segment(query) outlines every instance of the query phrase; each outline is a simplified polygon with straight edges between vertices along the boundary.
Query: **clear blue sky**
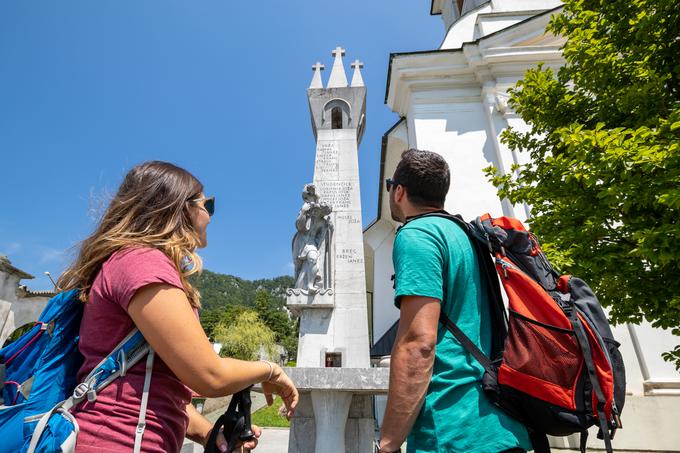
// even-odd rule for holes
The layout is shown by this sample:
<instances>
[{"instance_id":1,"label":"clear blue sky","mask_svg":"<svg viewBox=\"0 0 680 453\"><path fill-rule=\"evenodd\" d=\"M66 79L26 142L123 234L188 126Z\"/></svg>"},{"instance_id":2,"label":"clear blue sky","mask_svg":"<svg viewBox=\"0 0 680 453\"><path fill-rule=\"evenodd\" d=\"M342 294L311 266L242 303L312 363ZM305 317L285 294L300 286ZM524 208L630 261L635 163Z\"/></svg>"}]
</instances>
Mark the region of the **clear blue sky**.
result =
<instances>
[{"instance_id":1,"label":"clear blue sky","mask_svg":"<svg viewBox=\"0 0 680 453\"><path fill-rule=\"evenodd\" d=\"M365 64L363 75L368 89L367 128L359 153L364 226L376 216L381 135L399 118L383 104L389 53L437 48L444 34L440 17L429 16L429 0L263 1L162 1L62 0L58 1L2 0L0 8L0 253L8 255L15 265L38 277L28 284L36 290L52 287L42 273L47 270L58 276L73 256L69 249L93 230L99 206L116 190L124 174L136 163L153 159L168 160L192 171L217 199L217 212L209 228L209 247L201 252L207 269L251 279L291 274L290 245L303 184L312 180L315 147L305 92L312 75L311 65L319 60L326 65L324 81L328 78L332 61L330 51L339 44L347 49L346 70L351 78L350 62L359 57Z\"/></svg>"}]
</instances>

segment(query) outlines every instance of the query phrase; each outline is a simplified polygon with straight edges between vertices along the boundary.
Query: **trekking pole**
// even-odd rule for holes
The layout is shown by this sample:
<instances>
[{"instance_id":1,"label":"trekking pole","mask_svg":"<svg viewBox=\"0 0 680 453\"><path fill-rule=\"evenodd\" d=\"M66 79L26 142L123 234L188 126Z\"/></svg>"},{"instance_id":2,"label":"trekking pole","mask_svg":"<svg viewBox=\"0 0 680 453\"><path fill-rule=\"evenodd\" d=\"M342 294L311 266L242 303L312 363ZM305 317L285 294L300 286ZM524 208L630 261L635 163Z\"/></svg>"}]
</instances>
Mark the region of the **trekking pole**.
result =
<instances>
[{"instance_id":1,"label":"trekking pole","mask_svg":"<svg viewBox=\"0 0 680 453\"><path fill-rule=\"evenodd\" d=\"M219 417L214 425L210 436L206 444L204 453L218 453L219 451L216 444L217 436L221 428L227 442L227 452L231 453L236 449L236 445L239 441L242 443L255 438L254 434L251 429L251 420L250 411L251 407L250 388L247 388L233 395L230 403L224 414Z\"/></svg>"},{"instance_id":2,"label":"trekking pole","mask_svg":"<svg viewBox=\"0 0 680 453\"><path fill-rule=\"evenodd\" d=\"M249 389L240 392L241 400L240 409L244 416L244 421L243 430L239 437L242 442L245 442L254 439L255 436L251 429L251 408L252 402ZM244 453L250 453L251 449L245 449L241 448Z\"/></svg>"}]
</instances>

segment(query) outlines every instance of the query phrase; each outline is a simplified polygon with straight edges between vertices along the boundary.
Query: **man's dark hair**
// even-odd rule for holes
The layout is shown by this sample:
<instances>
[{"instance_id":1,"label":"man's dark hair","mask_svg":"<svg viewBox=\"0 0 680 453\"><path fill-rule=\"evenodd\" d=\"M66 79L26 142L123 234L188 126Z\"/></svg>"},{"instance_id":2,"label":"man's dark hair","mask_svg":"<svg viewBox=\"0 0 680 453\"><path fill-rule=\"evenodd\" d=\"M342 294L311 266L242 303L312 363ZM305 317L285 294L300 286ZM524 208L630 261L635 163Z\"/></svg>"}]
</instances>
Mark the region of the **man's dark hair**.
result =
<instances>
[{"instance_id":1,"label":"man's dark hair","mask_svg":"<svg viewBox=\"0 0 680 453\"><path fill-rule=\"evenodd\" d=\"M450 173L448 164L442 156L433 152L410 149L403 152L394 174L394 179L397 184L403 185L406 189L408 200L413 204L420 207L432 207L443 208L450 184Z\"/></svg>"}]
</instances>

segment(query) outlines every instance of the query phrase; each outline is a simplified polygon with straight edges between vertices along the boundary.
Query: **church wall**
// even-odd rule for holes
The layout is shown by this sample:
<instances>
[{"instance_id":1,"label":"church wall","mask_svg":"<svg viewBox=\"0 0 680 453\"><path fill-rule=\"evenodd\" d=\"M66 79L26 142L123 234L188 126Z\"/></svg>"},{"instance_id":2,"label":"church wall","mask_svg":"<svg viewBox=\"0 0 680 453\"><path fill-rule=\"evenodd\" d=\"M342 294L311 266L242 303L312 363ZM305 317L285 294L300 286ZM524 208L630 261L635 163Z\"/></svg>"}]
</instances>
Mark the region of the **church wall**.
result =
<instances>
[{"instance_id":1,"label":"church wall","mask_svg":"<svg viewBox=\"0 0 680 453\"><path fill-rule=\"evenodd\" d=\"M394 295L393 282L391 278L393 274L392 254L395 231L390 221L381 221L381 225L376 227L367 238L373 250L374 261L373 276L373 336L374 342L384 334L399 317L399 310L393 305Z\"/></svg>"},{"instance_id":2,"label":"church wall","mask_svg":"<svg viewBox=\"0 0 680 453\"><path fill-rule=\"evenodd\" d=\"M432 110L429 106L418 106L409 120L415 135L415 145L420 149L436 152L442 155L449 164L451 172L451 186L446 202L446 208L449 212L461 214L466 220L470 220L481 214L480 207L494 216L504 216L502 205L496 194L496 190L490 182L480 184L480 180L485 180L483 169L491 165L498 166L499 162L491 142L496 138L488 136L486 115L480 102L469 103L454 103L435 106L437 111Z\"/></svg>"},{"instance_id":3,"label":"church wall","mask_svg":"<svg viewBox=\"0 0 680 453\"><path fill-rule=\"evenodd\" d=\"M44 308L49 297L37 297L23 298L17 297L17 290L19 286L21 278L19 275L0 270L0 347L4 344L5 340L18 328L29 323L35 322Z\"/></svg>"},{"instance_id":4,"label":"church wall","mask_svg":"<svg viewBox=\"0 0 680 453\"><path fill-rule=\"evenodd\" d=\"M364 232L364 238L367 249L372 249L373 267L372 272L373 280L370 284L373 294L373 339L375 343L392 325L399 318L399 312L393 304L394 296L393 283L391 278L393 274L392 251L394 236L397 224L391 219L389 205L389 196L384 187L384 182L381 180L379 189L382 193L380 209L380 219ZM414 146L410 137L407 122L404 121L391 130L387 138L383 168L383 180L392 176L402 152L410 147Z\"/></svg>"}]
</instances>

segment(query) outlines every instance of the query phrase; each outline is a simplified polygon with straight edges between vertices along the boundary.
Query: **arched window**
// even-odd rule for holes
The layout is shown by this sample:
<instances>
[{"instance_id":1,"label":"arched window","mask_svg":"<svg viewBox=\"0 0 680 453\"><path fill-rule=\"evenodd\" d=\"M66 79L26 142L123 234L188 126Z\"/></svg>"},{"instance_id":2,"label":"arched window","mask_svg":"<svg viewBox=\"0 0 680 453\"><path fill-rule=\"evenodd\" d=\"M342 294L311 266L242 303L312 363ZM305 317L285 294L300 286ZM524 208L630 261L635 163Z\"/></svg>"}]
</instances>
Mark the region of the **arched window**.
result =
<instances>
[{"instance_id":1,"label":"arched window","mask_svg":"<svg viewBox=\"0 0 680 453\"><path fill-rule=\"evenodd\" d=\"M351 108L345 99L336 98L328 101L323 107L322 122L326 128L335 129L343 129L352 127Z\"/></svg>"},{"instance_id":2,"label":"arched window","mask_svg":"<svg viewBox=\"0 0 680 453\"><path fill-rule=\"evenodd\" d=\"M334 129L342 129L343 127L343 118L342 109L338 106L332 108L331 115L331 128Z\"/></svg>"}]
</instances>

